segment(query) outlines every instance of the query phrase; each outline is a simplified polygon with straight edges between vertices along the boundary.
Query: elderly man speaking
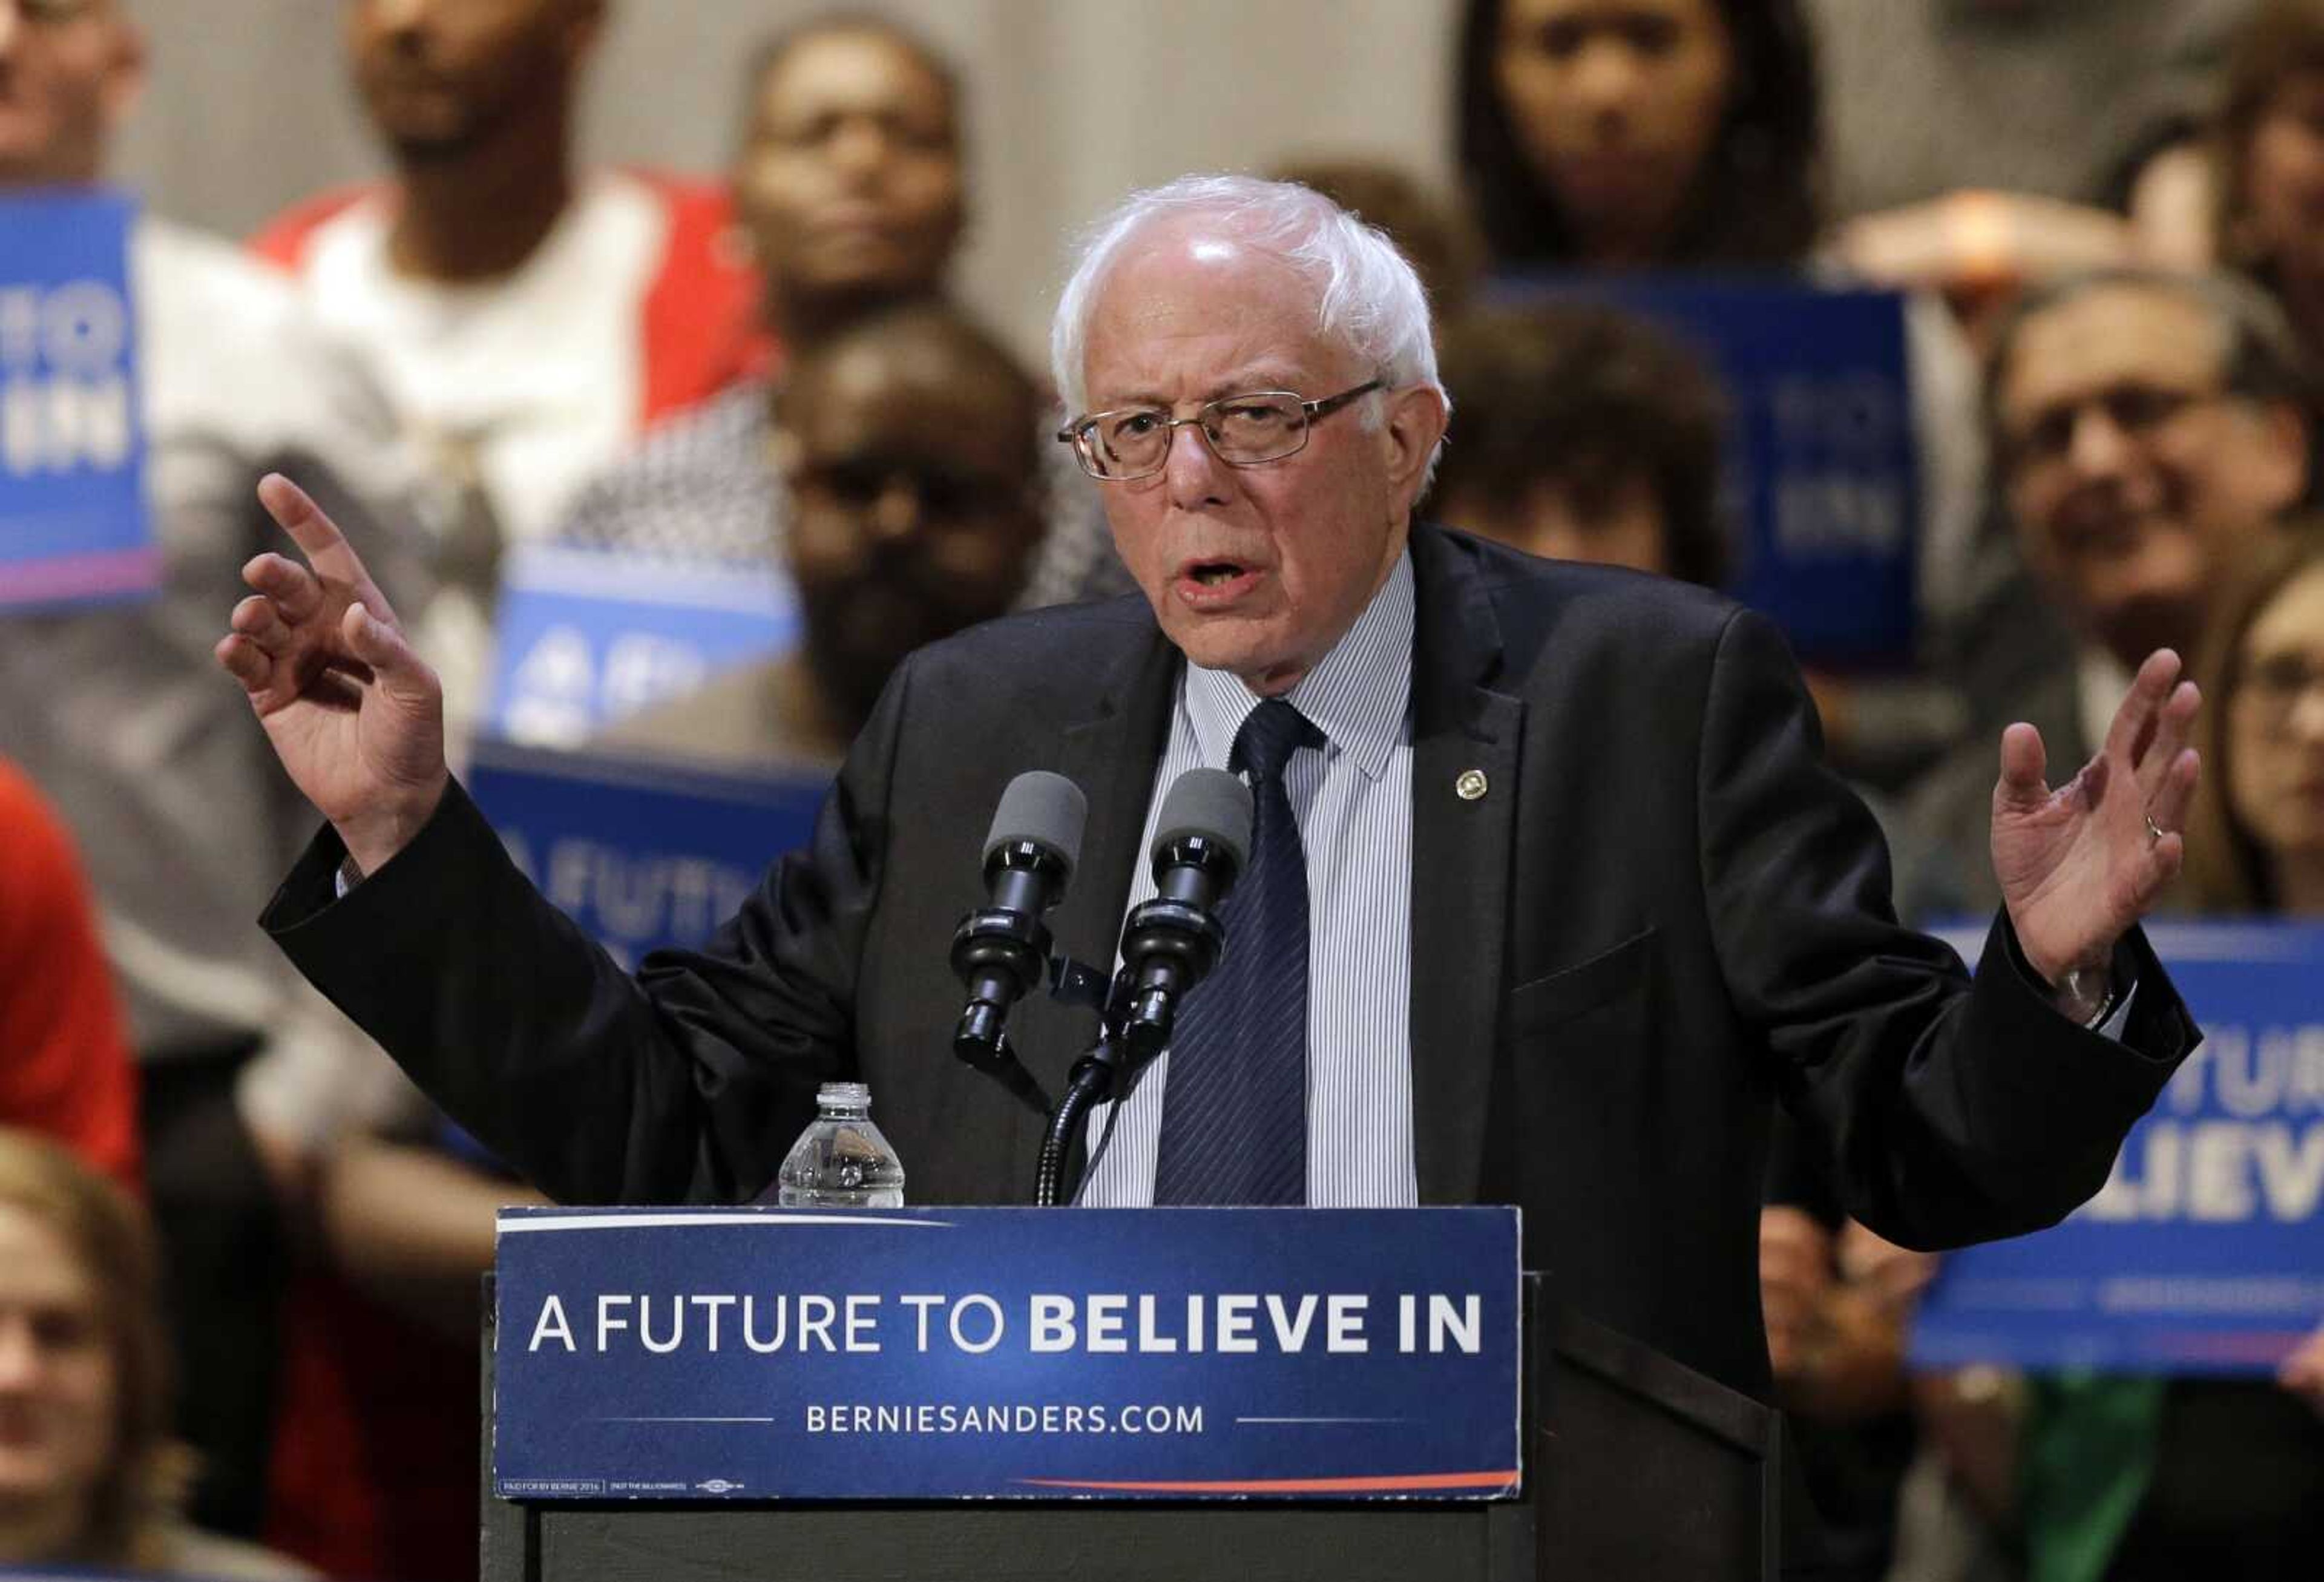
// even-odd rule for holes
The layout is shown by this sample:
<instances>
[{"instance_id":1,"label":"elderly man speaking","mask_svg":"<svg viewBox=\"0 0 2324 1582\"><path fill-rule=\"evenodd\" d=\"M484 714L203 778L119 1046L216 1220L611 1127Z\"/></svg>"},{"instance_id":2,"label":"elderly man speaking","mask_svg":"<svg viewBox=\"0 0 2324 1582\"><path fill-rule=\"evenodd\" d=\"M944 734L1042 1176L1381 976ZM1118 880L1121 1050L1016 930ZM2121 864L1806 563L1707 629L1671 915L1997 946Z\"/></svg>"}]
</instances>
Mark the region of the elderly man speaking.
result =
<instances>
[{"instance_id":1,"label":"elderly man speaking","mask_svg":"<svg viewBox=\"0 0 2324 1582\"><path fill-rule=\"evenodd\" d=\"M868 1081L922 1201L1006 1202L1032 1182L1040 1124L945 1049L961 996L946 952L974 889L982 821L1011 777L1046 768L1085 787L1094 810L1072 892L1052 920L1061 951L1110 962L1164 788L1194 764L1246 772L1257 808L1250 865L1231 902L1229 961L1188 997L1171 1047L1097 1136L1084 1202L1521 1203L1530 1265L1554 1269L1565 1301L1713 1376L1763 1397L1768 1385L1754 1265L1760 1168L1773 1100L1831 1144L1850 1213L1897 1242L1930 1248L2046 1225L2099 1186L2117 1145L2198 1035L2135 925L2177 866L2197 763L2184 745L2198 699L2168 651L2146 662L2099 755L2053 794L2037 733L2018 724L2002 738L1992 849L2006 899L1973 985L1948 949L1895 924L1884 848L1867 812L1821 766L1812 707L1779 638L1763 619L1701 590L1627 573L1536 560L1412 518L1447 422L1420 284L1387 240L1303 188L1201 177L1135 196L1094 232L1059 306L1053 346L1073 444L1143 595L1004 619L918 652L901 667L848 757L808 849L786 858L703 951L660 954L627 977L527 885L445 766L438 687L339 532L286 481L263 494L306 557L260 556L218 652L327 823L265 917L280 945L461 1122L563 1200L743 1200L765 1189L825 1079ZM1088 1013L1028 1000L1013 1028L1026 1063L1052 1089L1088 1037Z\"/></svg>"}]
</instances>

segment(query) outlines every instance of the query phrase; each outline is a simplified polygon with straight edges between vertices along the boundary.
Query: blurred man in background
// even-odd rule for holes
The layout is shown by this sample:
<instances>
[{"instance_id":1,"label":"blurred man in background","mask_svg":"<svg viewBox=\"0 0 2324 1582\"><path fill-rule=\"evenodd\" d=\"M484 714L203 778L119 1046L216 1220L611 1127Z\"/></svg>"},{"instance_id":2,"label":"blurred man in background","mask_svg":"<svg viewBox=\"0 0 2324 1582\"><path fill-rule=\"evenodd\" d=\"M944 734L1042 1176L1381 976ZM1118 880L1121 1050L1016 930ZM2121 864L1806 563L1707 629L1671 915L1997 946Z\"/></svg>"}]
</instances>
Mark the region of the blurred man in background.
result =
<instances>
[{"instance_id":1,"label":"blurred man in background","mask_svg":"<svg viewBox=\"0 0 2324 1582\"><path fill-rule=\"evenodd\" d=\"M168 1258L168 1293L186 1352L181 1429L203 1457L194 1513L208 1524L249 1533L259 1520L276 1359L273 1300L287 1258L273 1186L295 1191L330 1138L401 1101L402 1081L362 1036L281 968L251 921L270 890L268 873L310 824L244 710L198 676L205 612L231 590L267 530L251 499L256 479L281 466L317 478L364 524L356 530L393 566L408 542L383 506L403 497L387 411L353 362L317 334L285 286L227 244L148 215L134 223L128 259L146 453L145 491L163 579L154 599L0 618L0 745L70 823L96 889L104 939L125 999L143 1082L150 1187ZM148 69L143 35L115 0L0 0L0 194L96 183Z\"/></svg>"},{"instance_id":2,"label":"blurred man in background","mask_svg":"<svg viewBox=\"0 0 2324 1582\"><path fill-rule=\"evenodd\" d=\"M472 713L487 671L491 615L503 545L545 535L583 481L618 455L651 422L715 392L749 365L751 275L720 242L729 219L724 196L710 187L616 170L576 171L573 144L581 78L608 17L604 0L353 0L346 8L346 41L355 87L397 170L391 183L327 194L285 214L254 243L261 253L292 271L319 320L359 346L443 485L431 514L438 591L420 617L442 663L456 719Z\"/></svg>"},{"instance_id":3,"label":"blurred man in background","mask_svg":"<svg viewBox=\"0 0 2324 1582\"><path fill-rule=\"evenodd\" d=\"M2206 601L2227 553L2308 497L2314 482L2312 386L2288 324L2257 291L2226 280L2117 270L2074 278L2031 295L2001 324L1987 380L1989 444L2031 596L1999 618L1986 659L1998 673L1977 690L1980 715L2029 720L2042 730L2056 764L2081 763L2095 749L2142 656L2158 644L2193 652ZM1976 913L1995 896L1985 840L1994 762L1982 729L1916 793L1899 823L1898 906L1907 917ZM2043 625L2062 629L2064 642L2051 658L2039 633Z\"/></svg>"},{"instance_id":4,"label":"blurred man in background","mask_svg":"<svg viewBox=\"0 0 2324 1582\"><path fill-rule=\"evenodd\" d=\"M766 330L793 357L887 306L941 295L967 221L960 87L952 70L926 42L896 25L858 14L816 18L768 41L747 72L742 132L732 177L736 210L762 279L761 310ZM665 557L782 564L786 492L770 458L768 390L742 385L658 430L586 489L556 535L562 543ZM1055 523L1019 601L1030 605L1127 588L1086 485L1062 454L1049 458Z\"/></svg>"},{"instance_id":5,"label":"blurred man in background","mask_svg":"<svg viewBox=\"0 0 2324 1582\"><path fill-rule=\"evenodd\" d=\"M1007 612L1018 599L1045 529L1036 424L1046 405L1038 386L984 333L944 306L918 303L867 318L799 354L773 397L774 459L788 497L784 555L801 597L803 636L798 648L777 659L730 671L695 694L613 727L606 744L745 763L837 761L862 725L895 667L912 650Z\"/></svg>"}]
</instances>

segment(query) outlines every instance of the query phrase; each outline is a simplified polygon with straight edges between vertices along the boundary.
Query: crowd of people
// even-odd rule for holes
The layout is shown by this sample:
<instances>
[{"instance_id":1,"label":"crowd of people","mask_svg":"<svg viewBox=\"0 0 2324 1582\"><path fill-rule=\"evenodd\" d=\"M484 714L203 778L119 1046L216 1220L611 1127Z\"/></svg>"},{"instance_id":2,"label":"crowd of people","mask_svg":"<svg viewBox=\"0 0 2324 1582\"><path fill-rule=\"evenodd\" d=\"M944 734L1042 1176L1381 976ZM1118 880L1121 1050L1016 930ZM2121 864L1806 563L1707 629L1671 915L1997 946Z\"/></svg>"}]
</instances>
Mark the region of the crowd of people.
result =
<instances>
[{"instance_id":1,"label":"crowd of people","mask_svg":"<svg viewBox=\"0 0 2324 1582\"><path fill-rule=\"evenodd\" d=\"M603 727L592 750L734 767L839 762L913 649L1010 611L1111 598L1133 587L1052 389L950 292L968 207L966 82L907 27L849 10L772 32L742 74L733 160L722 180L583 168L574 137L605 0L350 0L346 70L393 174L301 204L239 247L148 214L129 235L150 519L163 571L148 600L0 615L0 1562L137 1567L205 1575L439 1578L475 1571L475 1299L498 1205L538 1197L447 1129L386 1056L292 970L254 922L316 823L211 652L254 556L285 547L258 485L281 472L328 511L441 677L454 763L484 717L496 601L510 552L538 546L773 577L800 612L791 647ZM1749 558L1738 512L1742 415L1711 356L1613 290L1667 272L1895 293L1907 347L1919 489L1911 664L1810 670L1826 754L1880 816L1906 922L1990 915L2001 900L1988 847L2002 728L2031 720L2059 779L2095 753L2153 649L2186 655L2206 702L2176 913L2324 917L2324 0L1468 0L1452 51L1454 191L1378 161L1314 160L1268 172L1323 192L1394 239L1427 286L1452 427L1421 515L1536 555L1732 589ZM2310 1575L2324 1549L2324 1329L2270 1381L1909 1374L1904 1337L1938 1263L1847 1218L1812 1138L1781 1132L1759 1216L1762 1303L1776 1397L1796 1418L1803 1575L1936 1582ZM97 182L149 63L130 0L0 0L0 198Z\"/></svg>"}]
</instances>

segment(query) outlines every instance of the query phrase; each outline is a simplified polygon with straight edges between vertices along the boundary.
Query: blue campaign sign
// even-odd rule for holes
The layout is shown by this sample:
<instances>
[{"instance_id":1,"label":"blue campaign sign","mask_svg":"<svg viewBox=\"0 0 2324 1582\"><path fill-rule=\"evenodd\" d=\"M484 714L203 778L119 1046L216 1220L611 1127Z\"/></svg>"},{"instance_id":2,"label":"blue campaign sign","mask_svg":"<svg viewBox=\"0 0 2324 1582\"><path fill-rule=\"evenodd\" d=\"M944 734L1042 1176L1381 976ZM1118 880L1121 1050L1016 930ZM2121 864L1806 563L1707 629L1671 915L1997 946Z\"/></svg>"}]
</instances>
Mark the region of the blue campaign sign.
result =
<instances>
[{"instance_id":1,"label":"blue campaign sign","mask_svg":"<svg viewBox=\"0 0 2324 1582\"><path fill-rule=\"evenodd\" d=\"M1991 1360L2038 1370L2079 1367L2135 1373L2268 1373L2324 1320L2324 926L2253 923L2155 925L2148 934L2204 1033L2204 1042L2176 1073L2151 1114L2134 1128L2104 1189L2054 1229L1950 1254L1921 1305L1910 1352L1914 1365L1939 1368Z\"/></svg>"},{"instance_id":2,"label":"blue campaign sign","mask_svg":"<svg viewBox=\"0 0 2324 1582\"><path fill-rule=\"evenodd\" d=\"M1505 1208L1400 1209L503 1210L499 1224L493 1480L502 1498L874 1499L1151 1497L1494 1498L1518 1492L1520 1323L1517 1211Z\"/></svg>"},{"instance_id":3,"label":"blue campaign sign","mask_svg":"<svg viewBox=\"0 0 2324 1582\"><path fill-rule=\"evenodd\" d=\"M795 589L772 564L677 563L592 549L551 546L517 549L506 561L497 610L493 685L486 717L493 731L516 742L576 746L617 718L697 688L719 670L779 654L794 643L799 625Z\"/></svg>"},{"instance_id":4,"label":"blue campaign sign","mask_svg":"<svg viewBox=\"0 0 2324 1582\"><path fill-rule=\"evenodd\" d=\"M1921 485L1903 297L1886 290L1826 289L1780 278L1560 275L1516 277L1498 283L1497 295L1512 301L1550 296L1591 296L1656 321L1695 348L1720 380L1730 407L1726 496L1738 537L1735 595L1777 621L1804 662L1840 669L1895 667L1914 659Z\"/></svg>"},{"instance_id":5,"label":"blue campaign sign","mask_svg":"<svg viewBox=\"0 0 2324 1582\"><path fill-rule=\"evenodd\" d=\"M148 520L143 479L145 453L127 251L135 207L124 196L99 190L61 189L0 196L0 231L9 244L0 257L0 615L17 609L129 598L157 588L161 568Z\"/></svg>"},{"instance_id":6,"label":"blue campaign sign","mask_svg":"<svg viewBox=\"0 0 2324 1582\"><path fill-rule=\"evenodd\" d=\"M466 779L472 796L536 888L627 966L661 945L696 945L737 909L774 859L806 843L830 779L827 771L806 768L792 775L704 771L485 740L478 742Z\"/></svg>"}]
</instances>

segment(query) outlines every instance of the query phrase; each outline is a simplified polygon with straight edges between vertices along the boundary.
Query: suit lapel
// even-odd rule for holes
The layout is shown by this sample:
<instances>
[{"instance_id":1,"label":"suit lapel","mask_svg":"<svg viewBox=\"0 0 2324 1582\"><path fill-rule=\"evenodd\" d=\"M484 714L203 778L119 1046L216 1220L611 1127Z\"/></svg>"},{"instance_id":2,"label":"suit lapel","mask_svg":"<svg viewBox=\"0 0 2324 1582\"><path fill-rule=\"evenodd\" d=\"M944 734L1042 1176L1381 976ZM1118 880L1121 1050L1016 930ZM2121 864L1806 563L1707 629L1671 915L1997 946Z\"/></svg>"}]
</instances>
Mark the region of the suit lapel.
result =
<instances>
[{"instance_id":1,"label":"suit lapel","mask_svg":"<svg viewBox=\"0 0 2324 1582\"><path fill-rule=\"evenodd\" d=\"M1108 975L1111 972L1157 764L1166 748L1179 654L1149 621L1145 639L1111 666L1088 714L1063 725L1054 768L1084 789L1091 806L1080 860L1065 900L1048 917L1056 951ZM1095 1035L1096 1018L1084 1009L1044 1004L1037 1015L1022 1016L1015 1032L1020 1060L1054 1099L1063 1095L1068 1072ZM1019 1152L1028 1181L1043 1128L1036 1117L1019 1109Z\"/></svg>"},{"instance_id":2,"label":"suit lapel","mask_svg":"<svg viewBox=\"0 0 2324 1582\"><path fill-rule=\"evenodd\" d=\"M1522 700L1485 685L1498 673L1502 642L1489 592L1454 541L1427 526L1416 526L1413 538L1417 596L1413 686L1413 832L1411 1053L1416 1173L1422 1203L1472 1202L1479 1189L1488 1100L1503 992L1503 959L1524 713Z\"/></svg>"}]
</instances>

